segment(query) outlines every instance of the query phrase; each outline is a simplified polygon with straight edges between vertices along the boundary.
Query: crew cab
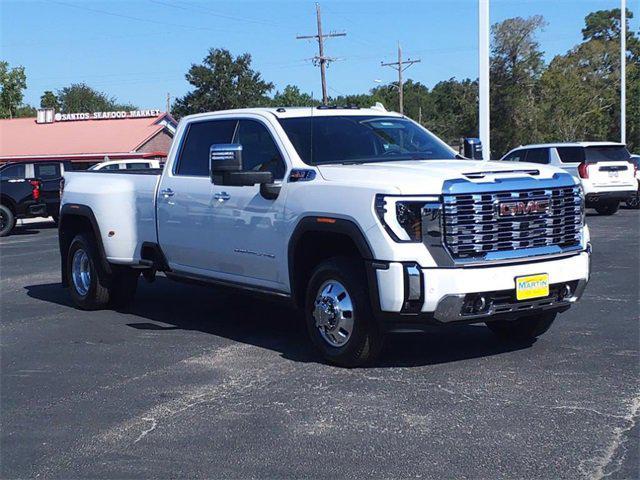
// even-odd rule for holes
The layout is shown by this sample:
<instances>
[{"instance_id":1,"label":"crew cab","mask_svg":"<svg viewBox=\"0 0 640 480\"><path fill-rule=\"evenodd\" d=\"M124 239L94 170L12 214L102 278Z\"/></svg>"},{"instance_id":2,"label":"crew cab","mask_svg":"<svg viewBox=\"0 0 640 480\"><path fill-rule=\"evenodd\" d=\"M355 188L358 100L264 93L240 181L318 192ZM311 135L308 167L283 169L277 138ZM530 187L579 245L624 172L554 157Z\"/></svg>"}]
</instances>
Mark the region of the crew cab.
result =
<instances>
[{"instance_id":1,"label":"crew cab","mask_svg":"<svg viewBox=\"0 0 640 480\"><path fill-rule=\"evenodd\" d=\"M59 228L62 278L78 308L91 310L124 304L132 300L140 275L151 281L158 271L176 281L228 286L284 299L302 311L311 340L327 361L344 366L358 366L374 360L387 333L424 331L432 325L483 323L504 340L531 340L545 332L557 316L580 298L589 279L590 240L584 221L584 199L578 181L565 171L549 166L501 162L478 162L464 159L425 128L405 117L382 109L318 108L245 109L198 114L181 119L164 170L66 172Z\"/></svg>"},{"instance_id":2,"label":"crew cab","mask_svg":"<svg viewBox=\"0 0 640 480\"><path fill-rule=\"evenodd\" d=\"M0 166L0 238L9 235L15 227L17 219L46 216L47 208L42 196L42 182L36 178L27 177L25 164L5 164Z\"/></svg>"},{"instance_id":3,"label":"crew cab","mask_svg":"<svg viewBox=\"0 0 640 480\"><path fill-rule=\"evenodd\" d=\"M523 162L547 165L552 165L567 171L579 179L584 190L587 208L594 208L600 215L612 215L618 210L621 201L627 201L633 197L637 191L637 183L634 177L636 169L629 153L624 144L609 142L575 142L571 143L538 144L522 146L512 150L505 155L502 160L512 162Z\"/></svg>"}]
</instances>

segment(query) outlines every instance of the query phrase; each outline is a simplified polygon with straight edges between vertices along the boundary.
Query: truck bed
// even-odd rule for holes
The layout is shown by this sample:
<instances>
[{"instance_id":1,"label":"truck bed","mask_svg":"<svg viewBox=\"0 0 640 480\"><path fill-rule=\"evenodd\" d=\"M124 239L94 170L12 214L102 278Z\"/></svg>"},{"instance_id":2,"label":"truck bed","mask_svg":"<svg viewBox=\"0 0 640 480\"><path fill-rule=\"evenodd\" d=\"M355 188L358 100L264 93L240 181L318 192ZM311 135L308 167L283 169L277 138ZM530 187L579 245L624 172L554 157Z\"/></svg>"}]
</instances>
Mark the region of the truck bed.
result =
<instances>
[{"instance_id":1,"label":"truck bed","mask_svg":"<svg viewBox=\"0 0 640 480\"><path fill-rule=\"evenodd\" d=\"M64 172L64 204L85 205L91 209L97 222L108 262L119 264L134 264L139 261L142 244L146 242L157 242L156 217L156 195L162 169L156 169L125 171L86 171Z\"/></svg>"}]
</instances>

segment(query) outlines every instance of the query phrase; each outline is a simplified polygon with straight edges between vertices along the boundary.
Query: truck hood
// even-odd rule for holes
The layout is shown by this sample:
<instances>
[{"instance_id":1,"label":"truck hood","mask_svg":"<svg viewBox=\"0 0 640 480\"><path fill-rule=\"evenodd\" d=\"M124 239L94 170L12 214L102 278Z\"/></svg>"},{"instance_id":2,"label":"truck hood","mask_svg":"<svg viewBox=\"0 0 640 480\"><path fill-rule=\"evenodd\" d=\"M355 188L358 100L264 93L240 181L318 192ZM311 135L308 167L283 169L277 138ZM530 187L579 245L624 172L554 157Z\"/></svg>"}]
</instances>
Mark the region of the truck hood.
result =
<instances>
[{"instance_id":1,"label":"truck hood","mask_svg":"<svg viewBox=\"0 0 640 480\"><path fill-rule=\"evenodd\" d=\"M546 179L551 178L557 173L564 173L561 169L544 165L520 162L457 160L414 160L347 165L341 165L335 164L318 166L321 176L328 181L344 182L353 185L377 186L387 189L394 189L403 194L441 194L444 181L460 179L477 183L493 182L510 178L521 178L525 176L535 179Z\"/></svg>"}]
</instances>

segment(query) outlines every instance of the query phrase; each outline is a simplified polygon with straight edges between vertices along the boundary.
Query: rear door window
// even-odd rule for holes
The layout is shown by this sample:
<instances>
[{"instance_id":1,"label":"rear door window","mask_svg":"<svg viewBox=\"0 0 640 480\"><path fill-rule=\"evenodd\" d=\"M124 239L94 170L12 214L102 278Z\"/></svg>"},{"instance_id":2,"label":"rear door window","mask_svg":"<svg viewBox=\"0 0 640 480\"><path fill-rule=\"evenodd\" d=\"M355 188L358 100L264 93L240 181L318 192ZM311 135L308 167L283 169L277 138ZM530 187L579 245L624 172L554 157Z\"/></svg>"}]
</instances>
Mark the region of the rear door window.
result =
<instances>
[{"instance_id":1,"label":"rear door window","mask_svg":"<svg viewBox=\"0 0 640 480\"><path fill-rule=\"evenodd\" d=\"M549 164L549 157L548 148L534 148L527 151L526 159L523 161L527 162L541 164Z\"/></svg>"},{"instance_id":2,"label":"rear door window","mask_svg":"<svg viewBox=\"0 0 640 480\"><path fill-rule=\"evenodd\" d=\"M5 168L0 171L0 180L11 180L24 179L26 176L26 168L24 164L14 164L16 165L11 165Z\"/></svg>"},{"instance_id":3,"label":"rear door window","mask_svg":"<svg viewBox=\"0 0 640 480\"><path fill-rule=\"evenodd\" d=\"M179 156L175 172L176 175L194 176L209 176L209 154L210 146L214 144L226 144L231 143L236 128L237 120L209 120L211 121L194 122L189 124Z\"/></svg>"},{"instance_id":4,"label":"rear door window","mask_svg":"<svg viewBox=\"0 0 640 480\"><path fill-rule=\"evenodd\" d=\"M147 169L151 166L147 163L142 163L136 162L138 163L127 163L125 167L127 169L133 169L131 170L140 169Z\"/></svg>"},{"instance_id":5,"label":"rear door window","mask_svg":"<svg viewBox=\"0 0 640 480\"><path fill-rule=\"evenodd\" d=\"M584 147L557 147L558 155L562 163L582 163L584 160Z\"/></svg>"}]
</instances>

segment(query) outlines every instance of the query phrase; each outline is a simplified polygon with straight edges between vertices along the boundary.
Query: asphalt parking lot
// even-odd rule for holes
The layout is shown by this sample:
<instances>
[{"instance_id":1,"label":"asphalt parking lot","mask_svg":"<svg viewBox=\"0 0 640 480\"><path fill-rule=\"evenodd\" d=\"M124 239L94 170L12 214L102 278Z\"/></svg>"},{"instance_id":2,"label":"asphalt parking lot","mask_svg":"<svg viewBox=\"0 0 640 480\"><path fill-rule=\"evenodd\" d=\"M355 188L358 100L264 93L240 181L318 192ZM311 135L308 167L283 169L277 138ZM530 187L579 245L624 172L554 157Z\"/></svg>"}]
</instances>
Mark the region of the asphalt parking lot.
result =
<instances>
[{"instance_id":1,"label":"asphalt parking lot","mask_svg":"<svg viewBox=\"0 0 640 480\"><path fill-rule=\"evenodd\" d=\"M501 345L484 326L451 327L420 336L396 336L389 341L376 368L345 370L324 365L316 358L295 315L282 306L220 291L177 284L160 277L154 284L141 283L135 305L124 311L81 312L73 308L60 283L56 228L44 222L20 226L15 235L0 240L1 405L0 477L5 478L255 478L293 477L350 478L639 478L639 313L640 211L622 210L612 217L588 216L594 248L592 280L581 303L558 319L547 334L532 345Z\"/></svg>"}]
</instances>

